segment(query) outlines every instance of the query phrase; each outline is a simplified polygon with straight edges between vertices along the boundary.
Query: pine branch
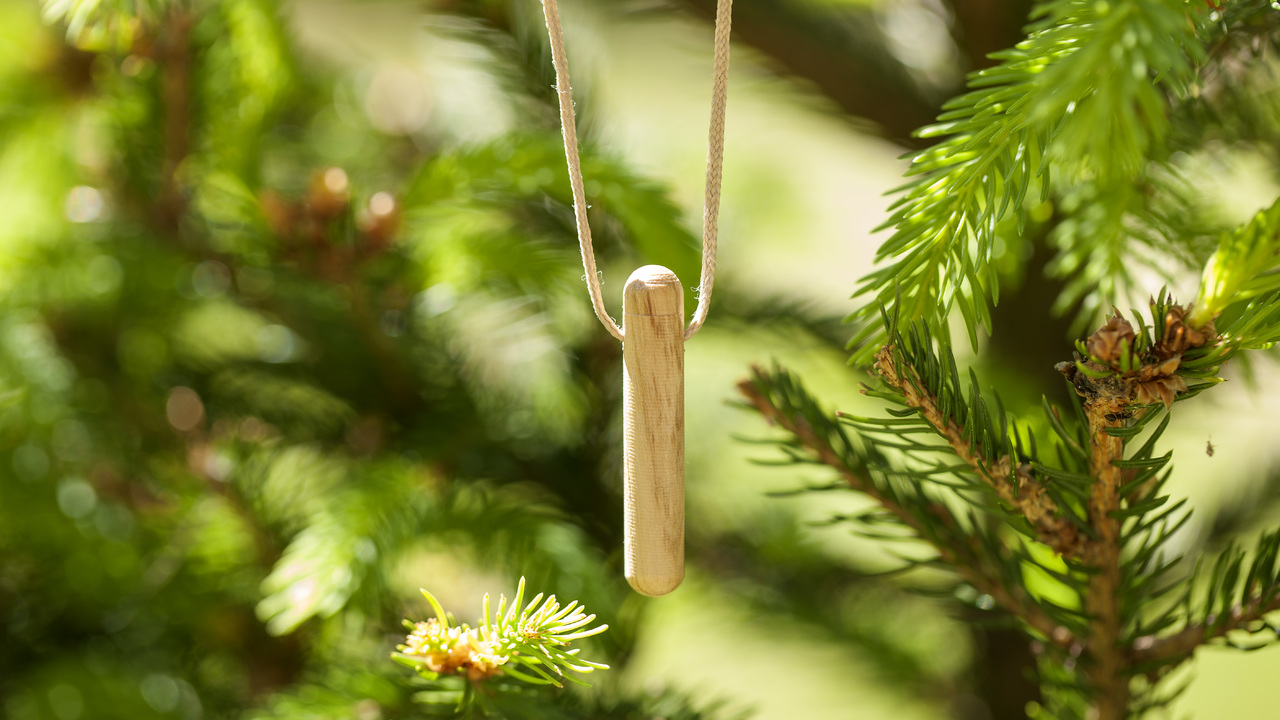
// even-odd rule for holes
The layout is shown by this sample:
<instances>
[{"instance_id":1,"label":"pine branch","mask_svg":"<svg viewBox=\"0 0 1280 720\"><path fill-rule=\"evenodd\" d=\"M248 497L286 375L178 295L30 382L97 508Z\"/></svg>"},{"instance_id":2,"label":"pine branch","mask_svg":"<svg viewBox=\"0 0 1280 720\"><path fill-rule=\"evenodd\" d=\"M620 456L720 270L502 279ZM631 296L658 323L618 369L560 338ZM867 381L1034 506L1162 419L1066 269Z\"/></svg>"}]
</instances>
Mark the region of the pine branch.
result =
<instances>
[{"instance_id":1,"label":"pine branch","mask_svg":"<svg viewBox=\"0 0 1280 720\"><path fill-rule=\"evenodd\" d=\"M1280 262L1277 258L1277 252L1280 248L1280 199L1266 209L1259 212L1249 221L1229 233L1224 233L1216 251L1205 266L1199 296L1187 321L1195 327L1201 327L1224 312L1231 305L1280 290Z\"/></svg>"},{"instance_id":2,"label":"pine branch","mask_svg":"<svg viewBox=\"0 0 1280 720\"><path fill-rule=\"evenodd\" d=\"M1249 62L1259 59L1264 49L1280 48L1275 32L1280 28L1280 21L1270 0L1236 0L1235 2L1215 4L1212 13L1196 15L1197 35L1203 39L1206 54L1199 69L1205 90L1195 99L1202 100L1224 88L1221 73L1239 69L1233 66L1243 57ZM1220 117L1216 124L1222 124Z\"/></svg>"},{"instance_id":3,"label":"pine branch","mask_svg":"<svg viewBox=\"0 0 1280 720\"><path fill-rule=\"evenodd\" d=\"M1190 658L1195 649L1238 630L1247 630L1269 613L1280 609L1280 592L1267 597L1259 596L1247 604L1237 604L1226 617L1210 616L1206 621L1190 625L1174 634L1161 637L1146 636L1138 638L1128 656L1130 665L1159 666L1162 672L1172 668Z\"/></svg>"},{"instance_id":4,"label":"pine branch","mask_svg":"<svg viewBox=\"0 0 1280 720\"><path fill-rule=\"evenodd\" d=\"M752 406L770 423L790 433L813 460L834 469L851 489L871 497L886 511L931 545L942 562L954 569L961 578L981 593L991 596L994 602L1024 622L1047 641L1065 649L1073 643L1070 633L1033 601L1022 585L1007 582L982 554L991 548L972 548L973 541L939 542L938 531L963 536L959 520L949 508L940 502L930 502L923 513L916 512L888 493L872 479L864 466L847 460L824 434L817 431L811 419L814 406L802 408L793 403L780 402L769 390L775 379L758 366L750 378L739 382L738 388Z\"/></svg>"},{"instance_id":5,"label":"pine branch","mask_svg":"<svg viewBox=\"0 0 1280 720\"><path fill-rule=\"evenodd\" d=\"M1191 151L1205 148L1208 143L1216 141L1237 147L1248 144L1268 145L1274 158L1277 129L1277 100L1275 67L1271 59L1280 48L1277 32L1280 28L1280 19L1269 0L1239 0L1218 6L1212 16L1202 16L1197 34L1205 40L1206 59L1198 70L1198 92L1178 105L1172 118L1173 132L1170 141L1171 147Z\"/></svg>"},{"instance_id":6,"label":"pine branch","mask_svg":"<svg viewBox=\"0 0 1280 720\"><path fill-rule=\"evenodd\" d=\"M1124 459L1125 441L1106 432L1112 428L1123 427L1128 417L1124 402L1113 398L1098 398L1085 402L1085 410L1089 425L1091 452L1090 469L1094 479L1089 498L1089 519L1094 530L1094 537L1086 541L1082 560L1095 570L1089 581L1084 607L1091 617L1087 647L1093 664L1087 671L1096 692L1095 700L1098 720L1122 720L1127 717L1130 697L1125 652L1121 640L1125 619L1121 611L1121 553L1124 545L1121 538L1121 520L1115 515L1121 506L1122 469L1114 463Z\"/></svg>"},{"instance_id":7,"label":"pine branch","mask_svg":"<svg viewBox=\"0 0 1280 720\"><path fill-rule=\"evenodd\" d=\"M1081 599L1090 622L1085 642L1086 674L1092 710L1100 720L1122 720L1131 715L1132 646L1128 631L1141 608L1163 593L1152 586L1177 560L1165 563L1153 557L1188 516L1169 526L1169 519L1181 504L1161 510L1168 498L1158 493L1169 473L1159 476L1169 457L1152 458L1154 444L1167 425L1169 415L1131 458L1125 458L1126 442L1158 415L1148 407L1159 401L1167 407L1189 388L1176 372L1184 355L1211 343L1216 337L1208 327L1197 331L1185 321L1186 311L1166 296L1152 302L1153 327L1140 322L1138 332L1119 314L1078 346L1076 363L1063 363L1059 366L1083 399L1083 412L1087 433L1089 483L1085 500L1090 528L1080 558L1088 570L1088 582ZM1155 626L1166 626L1167 616L1154 621Z\"/></svg>"},{"instance_id":8,"label":"pine branch","mask_svg":"<svg viewBox=\"0 0 1280 720\"><path fill-rule=\"evenodd\" d=\"M1173 322L1186 339L1195 340L1183 345L1177 353L1175 368L1181 376L1209 380L1202 388L1221 381L1217 376L1223 364L1243 350L1271 348L1280 338L1280 263L1276 260L1280 245L1280 199L1271 206L1255 214L1251 220L1222 235L1216 250L1205 265L1196 303L1184 309L1165 298L1153 316L1164 328Z\"/></svg>"},{"instance_id":9,"label":"pine branch","mask_svg":"<svg viewBox=\"0 0 1280 720\"><path fill-rule=\"evenodd\" d=\"M1072 336L1082 336L1110 304L1131 295L1143 272L1172 283L1174 269L1195 270L1202 260L1186 248L1199 236L1188 232L1190 221L1186 216L1193 188L1165 163L1154 162L1135 177L1109 182L1086 180L1054 193L1059 196L1057 204L1066 219L1053 229L1049 239L1058 252L1046 269L1047 275L1065 280L1065 286L1054 303L1053 312L1062 315L1074 312Z\"/></svg>"},{"instance_id":10,"label":"pine branch","mask_svg":"<svg viewBox=\"0 0 1280 720\"><path fill-rule=\"evenodd\" d=\"M1080 536L1074 525L1063 517L1057 505L1033 473L1030 465L1018 462L1007 453L998 455L993 462L973 439L974 433L944 413L939 406L939 398L927 390L928 386L910 366L901 362L894 345L886 345L877 356L874 370L889 386L901 394L906 405L919 411L921 417L945 439L958 457L965 461L974 474L983 479L1003 503L1019 512L1035 528L1037 539L1053 548L1060 555L1073 558L1079 551Z\"/></svg>"},{"instance_id":11,"label":"pine branch","mask_svg":"<svg viewBox=\"0 0 1280 720\"><path fill-rule=\"evenodd\" d=\"M1068 567L1050 574L1079 595L1083 612L1079 636L1084 659L1079 680L1070 673L1062 681L1076 684L1100 719L1119 720L1128 716L1134 699L1130 692L1129 633L1139 609L1164 592L1152 586L1176 561L1165 563L1155 555L1187 517L1169 522L1181 503L1162 509L1168 498L1159 494L1169 456L1153 457L1153 446L1167 425L1169 416L1131 457L1125 458L1126 442L1160 414L1149 407L1193 394L1176 371L1183 356L1208 345L1217 338L1208 327L1197 330L1186 324L1186 311L1166 297L1152 303L1156 322L1138 332L1118 316L1080 345L1077 364L1063 364L1084 402L1079 412L1083 435L1066 428L1054 410L1048 409L1049 422L1060 441L1057 466L1015 450L1001 409L998 422L991 416L974 376L966 394L949 350L929 338L927 326L917 324L905 335L897 331L897 318L883 316L891 344L881 349L874 368L889 390L868 393L906 407L889 411L898 419L879 423L857 418L854 426L889 436L916 431L909 416L918 416L965 463L961 466L1007 505L1031 521L1035 536L1059 550ZM900 449L910 457L931 446L867 440ZM1061 544L1066 530L1072 544ZM937 471L957 472L945 466Z\"/></svg>"},{"instance_id":12,"label":"pine branch","mask_svg":"<svg viewBox=\"0 0 1280 720\"><path fill-rule=\"evenodd\" d=\"M1129 0L1104 4L1075 0L1055 0L1038 5L1028 39L1000 55L1001 65L972 74L968 92L949 103L937 124L921 131L922 137L948 137L914 159L909 181L885 225L895 231L876 253L878 262L898 258L863 278L858 293L875 297L850 318L864 325L853 340L855 362L869 362L886 337L875 321L880 303L910 323L923 318L931 328L942 328L952 307L961 310L971 342L976 343L979 323L990 331L990 304L998 301L998 279L992 264L996 225L1010 212L1023 222L1025 194L1036 184L1046 199L1051 164L1074 177L1131 178L1145 167L1148 147L1162 140L1168 129L1161 84L1175 86L1187 79L1192 60L1202 54L1187 24L1185 4L1174 0ZM1122 67L1131 71L1098 73L1099 67Z\"/></svg>"},{"instance_id":13,"label":"pine branch","mask_svg":"<svg viewBox=\"0 0 1280 720\"><path fill-rule=\"evenodd\" d=\"M489 594L484 595L483 614L474 627L456 624L434 596L425 589L421 591L433 609L435 618L415 623L405 620L404 625L412 631L392 655L393 660L414 670L427 680L435 680L442 676L462 675L473 685L504 675L532 684L563 687L562 679L584 686L588 684L565 672L588 673L598 669L608 669L608 665L578 658L579 648L569 648L571 642L596 635L608 629L607 625L589 627L597 615L588 615L577 600L561 607L554 594L546 598L541 592L525 604L525 578L521 577L514 597L510 601L502 594L492 614Z\"/></svg>"},{"instance_id":14,"label":"pine branch","mask_svg":"<svg viewBox=\"0 0 1280 720\"><path fill-rule=\"evenodd\" d=\"M1197 621L1191 620L1189 592L1186 600L1188 608L1186 626L1179 631L1162 637L1147 635L1134 639L1129 656L1130 662L1156 676L1162 675L1190 658L1196 648L1219 639L1241 649L1255 649L1263 645L1241 646L1228 636L1237 630L1249 633L1267 632L1274 636L1280 636L1280 626L1264 619L1267 614L1280 609L1280 530L1262 534L1258 541L1251 562L1245 567L1245 553L1233 544L1219 558L1207 579L1203 616Z\"/></svg>"},{"instance_id":15,"label":"pine branch","mask_svg":"<svg viewBox=\"0 0 1280 720\"><path fill-rule=\"evenodd\" d=\"M1175 271L1199 268L1220 229L1197 209L1197 186L1192 179L1182 177L1168 158L1176 150L1193 153L1205 151L1211 142L1268 144L1275 133L1274 71L1264 55L1278 46L1265 38L1277 21L1269 4L1255 0L1216 6L1211 14L1196 12L1189 14L1205 52L1199 55L1192 93L1169 95L1169 136L1164 146L1148 154L1149 166L1132 178L1090 178L1064 190L1054 189L1058 207L1068 217L1051 236L1059 251L1049 271L1069 282L1053 308L1059 314L1074 311L1077 336L1111 303L1130 294L1141 280L1134 272L1139 269L1173 283ZM1197 323L1216 314L1197 301Z\"/></svg>"}]
</instances>

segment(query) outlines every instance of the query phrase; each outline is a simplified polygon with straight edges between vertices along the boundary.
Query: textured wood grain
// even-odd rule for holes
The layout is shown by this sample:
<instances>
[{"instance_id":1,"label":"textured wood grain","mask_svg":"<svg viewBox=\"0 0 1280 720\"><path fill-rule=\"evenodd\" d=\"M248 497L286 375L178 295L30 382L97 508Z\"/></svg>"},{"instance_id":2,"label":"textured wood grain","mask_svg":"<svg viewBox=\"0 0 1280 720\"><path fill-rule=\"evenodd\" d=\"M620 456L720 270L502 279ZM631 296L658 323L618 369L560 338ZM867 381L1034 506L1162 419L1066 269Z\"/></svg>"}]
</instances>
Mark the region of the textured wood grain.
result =
<instances>
[{"instance_id":1,"label":"textured wood grain","mask_svg":"<svg viewBox=\"0 0 1280 720\"><path fill-rule=\"evenodd\" d=\"M639 268L629 277L624 290L624 351L625 575L630 585L641 594L656 596L671 592L682 582L684 571L684 425L683 341L685 332L682 287L676 275L664 267L652 265Z\"/></svg>"}]
</instances>

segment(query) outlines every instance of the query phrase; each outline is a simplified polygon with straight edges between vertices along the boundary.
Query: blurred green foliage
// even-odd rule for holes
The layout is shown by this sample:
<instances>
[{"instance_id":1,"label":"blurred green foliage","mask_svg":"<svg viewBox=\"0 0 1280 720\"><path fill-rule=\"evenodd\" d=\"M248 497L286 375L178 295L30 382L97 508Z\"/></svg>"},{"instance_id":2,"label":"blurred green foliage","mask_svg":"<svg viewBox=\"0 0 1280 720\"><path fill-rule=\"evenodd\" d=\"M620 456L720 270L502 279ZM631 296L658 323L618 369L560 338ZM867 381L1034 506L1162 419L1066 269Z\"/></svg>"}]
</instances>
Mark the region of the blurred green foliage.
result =
<instances>
[{"instance_id":1,"label":"blurred green foliage","mask_svg":"<svg viewBox=\"0 0 1280 720\"><path fill-rule=\"evenodd\" d=\"M627 669L660 665L697 683L718 670L795 694L779 677L852 687L839 664L860 656L865 683L889 698L892 717L1018 718L1037 691L1021 680L1033 659L975 594L929 575L875 577L888 563L862 546L822 545L780 501L753 502L764 482L733 465L690 492L688 587L664 606L634 597L620 580L619 346L599 329L585 296L543 31L535 2L471 0L411 7L496 86L498 130L466 142L417 111L395 82L389 108L373 102L379 76L303 50L291 4L257 0L0 0L0 668L0 716L17 720L120 718L402 718L454 714L454 705L389 660L403 619L431 616L417 589L426 585L462 615L482 590L528 576L531 585L587 604L611 630L586 640L584 653L613 667L588 689L507 688L489 699L492 713L517 718L734 719L745 703L706 692L691 700ZM1014 44L1029 2L981 12L982 2L739 2L734 35L898 144L919 147L912 133L959 80L956 57L982 67L986 53ZM948 282L975 301L1000 278L1005 300L990 313L1048 310L1025 299L1043 284L1028 254L1036 243L1055 245L1067 306L1132 263L1134 237L1172 222L1203 225L1182 255L1207 258L1224 223L1180 206L1185 188L1174 175L1144 170L1127 193L1078 177L1047 202L1017 208L983 235L982 279L950 272ZM642 263L664 264L695 285L698 246L669 191L596 143L589 67L575 71L596 250L611 279ZM725 270L703 344L722 357L691 370L690 392L720 400L731 388L709 387L746 345L835 365L849 332L836 320L792 298L763 297L738 286ZM1211 88L1216 105L1182 105L1157 136L1190 146L1190 127L1211 126L1229 143L1274 136L1274 83L1245 71ZM982 358L996 367L1062 339L1038 314L1015 350ZM980 211L1006 190L968 163L939 162L936 172L965 174ZM901 47L902 28L941 29L949 52L922 60ZM1001 85L1064 105L1048 75L1029 74ZM655 16L654 7L609 1L589 9L632 21ZM1073 129L1063 153L1121 142ZM706 15L702 0L677 0L659 12ZM1235 10L1260 29L1272 21L1252 2ZM463 94L431 100L442 115L472 101ZM697 409L719 428L732 409ZM715 465L722 456L695 448L690 462ZM968 250L935 243L938 262ZM1117 74L1106 88L1135 89L1133 78ZM832 371L823 376L834 392L851 382ZM782 182L769 177L751 189L767 195ZM1037 380L1011 374L1004 380L1038 390ZM1008 148L988 136L993 162ZM1200 117L1219 110L1250 122ZM1113 241L1097 252L1099 228Z\"/></svg>"},{"instance_id":2,"label":"blurred green foliage","mask_svg":"<svg viewBox=\"0 0 1280 720\"><path fill-rule=\"evenodd\" d=\"M49 2L43 8L20 2L0 4L0 281L4 309L0 327L0 709L8 718L299 717L330 713L363 718L412 716L415 689L387 659L401 616L424 614L413 588L520 574L619 619L622 629L596 641L596 651L617 657L630 643L623 586L610 567L618 532L606 434L616 412L619 349L600 340L582 295L563 158L555 128L534 126L474 147L422 148L407 136L379 132L342 102L352 80L300 60L277 4L263 0L224 2ZM604 256L695 267L695 244L665 193L604 154L588 158ZM700 715L672 696L633 701L608 688L588 699L546 692L506 708L513 717L633 717L653 706L680 718Z\"/></svg>"}]
</instances>

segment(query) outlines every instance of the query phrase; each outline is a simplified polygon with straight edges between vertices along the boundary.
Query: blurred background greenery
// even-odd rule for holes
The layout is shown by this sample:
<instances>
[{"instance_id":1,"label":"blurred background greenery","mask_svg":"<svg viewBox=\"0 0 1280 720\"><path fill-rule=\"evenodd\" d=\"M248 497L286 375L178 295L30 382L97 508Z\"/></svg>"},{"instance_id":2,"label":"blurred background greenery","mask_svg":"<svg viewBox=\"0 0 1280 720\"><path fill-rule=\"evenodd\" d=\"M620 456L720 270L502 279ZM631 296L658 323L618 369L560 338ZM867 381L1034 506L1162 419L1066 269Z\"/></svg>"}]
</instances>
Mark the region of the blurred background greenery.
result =
<instances>
[{"instance_id":1,"label":"blurred background greenery","mask_svg":"<svg viewBox=\"0 0 1280 720\"><path fill-rule=\"evenodd\" d=\"M684 717L993 719L1018 717L1037 692L1025 679L1031 656L1016 634L986 619L980 599L931 595L929 578L876 577L893 562L878 546L811 523L860 504L839 493L767 496L829 478L792 476L749 463L759 420L728 405L734 382L752 362L783 361L847 411L866 407L844 353L850 290L869 265L888 190L898 184L913 135L989 53L1017 42L1030 4L1022 0L738 0L735 14L719 282L709 325L688 347L688 580L672 597L650 600L631 593L620 577L620 348L592 318L581 276L540 10L533 0L56 1L0 0L0 714L13 720L119 718L408 718L422 714L409 674L387 660L403 618L430 614L416 588L427 587L463 619L476 616L483 592L511 592L522 573L534 588L582 601L612 627L585 651L616 669L590 677L597 687L523 709L531 717ZM638 264L665 263L694 286L710 73L712 0L599 0L564 4L597 247L614 313L622 279ZM1174 421L1178 485L1201 510L1184 543L1210 545L1274 516L1270 427L1280 416L1272 399L1241 383ZM1051 364L1069 354L1068 321L1042 321L1058 292L1032 229L1027 278L1010 277L994 338L973 361L1000 373L1014 408L1063 392ZM1203 651L1198 680L1176 709L1203 717L1257 717L1280 659L1275 647L1245 659L1223 650ZM1266 205L1279 189L1272 162L1253 153L1226 150L1188 159L1203 187L1203 215L1225 226ZM1278 373L1262 362L1251 368L1263 388Z\"/></svg>"}]
</instances>

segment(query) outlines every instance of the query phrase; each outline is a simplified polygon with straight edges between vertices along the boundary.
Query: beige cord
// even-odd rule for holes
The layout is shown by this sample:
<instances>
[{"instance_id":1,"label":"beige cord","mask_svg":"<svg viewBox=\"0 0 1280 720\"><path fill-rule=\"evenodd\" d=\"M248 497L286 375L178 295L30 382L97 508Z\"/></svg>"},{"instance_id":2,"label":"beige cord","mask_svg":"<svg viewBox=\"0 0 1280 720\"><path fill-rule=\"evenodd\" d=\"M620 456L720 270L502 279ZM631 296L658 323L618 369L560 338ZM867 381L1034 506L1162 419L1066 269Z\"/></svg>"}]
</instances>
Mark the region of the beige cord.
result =
<instances>
[{"instance_id":1,"label":"beige cord","mask_svg":"<svg viewBox=\"0 0 1280 720\"><path fill-rule=\"evenodd\" d=\"M692 337L704 323L708 314L716 269L717 225L721 188L732 0L718 0L715 27L712 103L703 222L702 265L697 308L685 332L685 339ZM608 314L605 308L592 246L576 131L572 97L562 30L556 0L542 0L550 40L567 162L569 170L579 242L587 283L595 314L611 335L621 341L624 333Z\"/></svg>"},{"instance_id":2,"label":"beige cord","mask_svg":"<svg viewBox=\"0 0 1280 720\"><path fill-rule=\"evenodd\" d=\"M697 308L685 333L685 340L689 339L701 328L708 314L715 276L718 233L718 217L722 176L724 132L727 98L727 85L729 62L732 0L718 0L715 27L712 102L704 206L702 264Z\"/></svg>"}]
</instances>

